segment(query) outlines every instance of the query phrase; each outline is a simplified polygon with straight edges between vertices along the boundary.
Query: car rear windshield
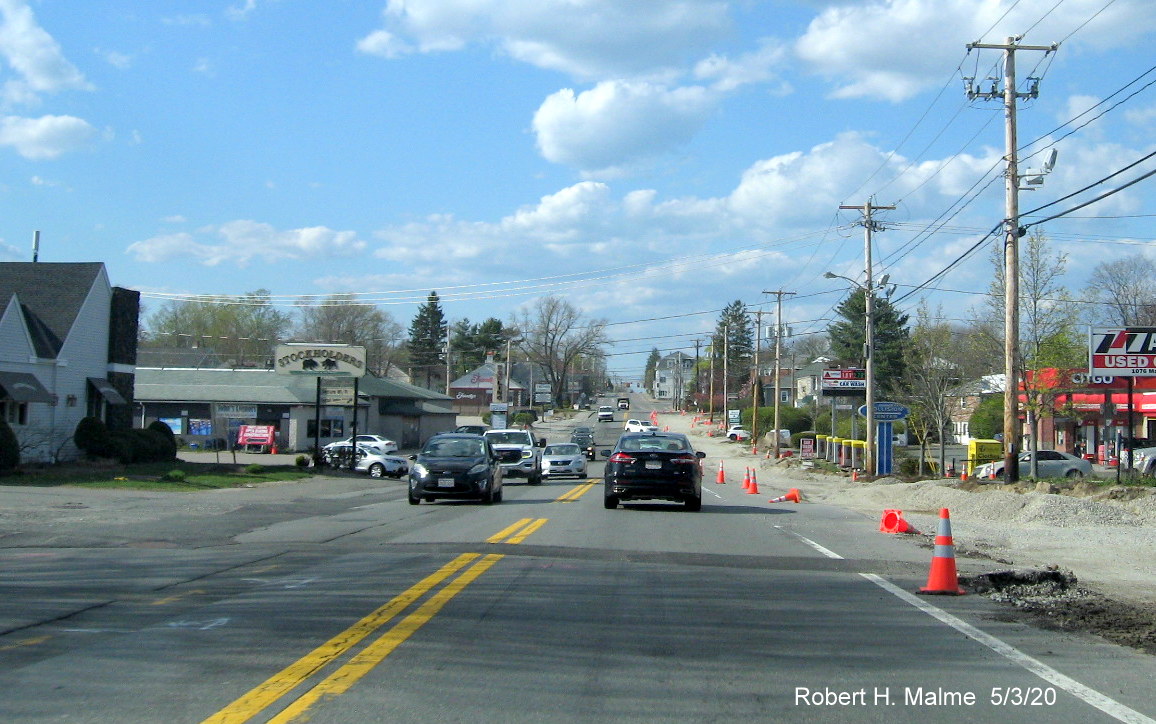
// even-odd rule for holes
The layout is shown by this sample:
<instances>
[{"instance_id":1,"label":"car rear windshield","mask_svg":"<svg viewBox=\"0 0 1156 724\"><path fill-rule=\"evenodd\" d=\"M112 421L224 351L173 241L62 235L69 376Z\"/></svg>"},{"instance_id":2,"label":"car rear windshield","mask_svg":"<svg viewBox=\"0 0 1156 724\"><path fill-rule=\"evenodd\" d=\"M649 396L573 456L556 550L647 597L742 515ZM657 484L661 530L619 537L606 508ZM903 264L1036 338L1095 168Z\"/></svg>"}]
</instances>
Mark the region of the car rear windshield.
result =
<instances>
[{"instance_id":1,"label":"car rear windshield","mask_svg":"<svg viewBox=\"0 0 1156 724\"><path fill-rule=\"evenodd\" d=\"M521 445L532 444L532 440L527 432L511 431L509 432L487 432L486 436L492 444L517 444Z\"/></svg>"},{"instance_id":2,"label":"car rear windshield","mask_svg":"<svg viewBox=\"0 0 1156 724\"><path fill-rule=\"evenodd\" d=\"M421 454L437 457L479 457L485 454L484 442L480 440L456 439L439 440L435 439L428 442Z\"/></svg>"},{"instance_id":3,"label":"car rear windshield","mask_svg":"<svg viewBox=\"0 0 1156 724\"><path fill-rule=\"evenodd\" d=\"M553 445L548 445L544 450L544 455L576 455L581 451L577 444L555 444Z\"/></svg>"},{"instance_id":4,"label":"car rear windshield","mask_svg":"<svg viewBox=\"0 0 1156 724\"><path fill-rule=\"evenodd\" d=\"M687 441L679 438L661 437L640 437L623 439L620 445L620 450L632 452L653 451L667 451L678 452L687 451L691 449Z\"/></svg>"}]
</instances>

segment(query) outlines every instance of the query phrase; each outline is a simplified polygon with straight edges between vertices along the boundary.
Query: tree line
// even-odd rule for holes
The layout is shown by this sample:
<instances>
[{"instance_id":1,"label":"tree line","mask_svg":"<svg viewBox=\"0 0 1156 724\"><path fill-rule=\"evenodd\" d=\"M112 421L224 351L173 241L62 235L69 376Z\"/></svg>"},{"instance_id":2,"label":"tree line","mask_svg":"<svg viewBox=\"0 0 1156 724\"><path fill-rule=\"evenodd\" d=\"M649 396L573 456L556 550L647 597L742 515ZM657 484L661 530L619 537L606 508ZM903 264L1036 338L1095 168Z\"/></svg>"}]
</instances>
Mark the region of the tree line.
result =
<instances>
[{"instance_id":1,"label":"tree line","mask_svg":"<svg viewBox=\"0 0 1156 724\"><path fill-rule=\"evenodd\" d=\"M300 298L289 312L278 308L266 288L231 297L215 297L211 300L171 301L147 316L137 345L145 365L149 359L182 359L178 364L211 367L271 367L276 345L289 342L308 342L365 346L368 372L380 377L401 375L414 384L443 392L449 382L484 364L490 356L500 363L523 363L538 382L549 384L553 403L566 403L575 389L590 394L605 377L606 320L588 318L566 300L555 296L542 297L505 321L492 317L476 322L464 318L449 322L437 292L432 290L411 319L407 331L386 311L349 293Z\"/></svg>"}]
</instances>

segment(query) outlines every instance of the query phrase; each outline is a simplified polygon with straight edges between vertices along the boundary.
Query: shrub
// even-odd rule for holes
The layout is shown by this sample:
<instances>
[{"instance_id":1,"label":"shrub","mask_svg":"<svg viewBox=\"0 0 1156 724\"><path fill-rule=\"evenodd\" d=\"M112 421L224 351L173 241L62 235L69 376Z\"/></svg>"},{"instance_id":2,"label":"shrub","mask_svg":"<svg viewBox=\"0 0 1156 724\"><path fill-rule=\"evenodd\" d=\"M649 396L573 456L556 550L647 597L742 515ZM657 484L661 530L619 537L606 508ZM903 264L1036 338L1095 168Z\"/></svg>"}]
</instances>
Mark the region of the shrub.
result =
<instances>
[{"instance_id":1,"label":"shrub","mask_svg":"<svg viewBox=\"0 0 1156 724\"><path fill-rule=\"evenodd\" d=\"M78 448L89 456L98 457L119 457L113 443L111 435L103 421L94 417L85 417L79 421L74 432L74 441Z\"/></svg>"},{"instance_id":2,"label":"shrub","mask_svg":"<svg viewBox=\"0 0 1156 724\"><path fill-rule=\"evenodd\" d=\"M186 474L185 471L178 469L174 469L167 472L161 476L160 480L166 482L184 482L186 478Z\"/></svg>"},{"instance_id":3,"label":"shrub","mask_svg":"<svg viewBox=\"0 0 1156 724\"><path fill-rule=\"evenodd\" d=\"M159 439L162 444L162 460L171 460L175 459L178 446L176 437L168 425L156 419L146 427L146 430L152 431L160 435Z\"/></svg>"},{"instance_id":4,"label":"shrub","mask_svg":"<svg viewBox=\"0 0 1156 724\"><path fill-rule=\"evenodd\" d=\"M520 412L513 416L513 425L518 426L531 425L535 419L535 415L525 412Z\"/></svg>"},{"instance_id":5,"label":"shrub","mask_svg":"<svg viewBox=\"0 0 1156 724\"><path fill-rule=\"evenodd\" d=\"M298 454L295 459L295 465L300 468L308 467L312 463L308 455Z\"/></svg>"},{"instance_id":6,"label":"shrub","mask_svg":"<svg viewBox=\"0 0 1156 724\"><path fill-rule=\"evenodd\" d=\"M247 473L256 475L264 472L265 468L260 464L250 464L245 467L244 470Z\"/></svg>"},{"instance_id":7,"label":"shrub","mask_svg":"<svg viewBox=\"0 0 1156 724\"><path fill-rule=\"evenodd\" d=\"M10 472L16 469L20 462L20 456L19 443L14 433L5 420L0 419L0 474Z\"/></svg>"}]
</instances>

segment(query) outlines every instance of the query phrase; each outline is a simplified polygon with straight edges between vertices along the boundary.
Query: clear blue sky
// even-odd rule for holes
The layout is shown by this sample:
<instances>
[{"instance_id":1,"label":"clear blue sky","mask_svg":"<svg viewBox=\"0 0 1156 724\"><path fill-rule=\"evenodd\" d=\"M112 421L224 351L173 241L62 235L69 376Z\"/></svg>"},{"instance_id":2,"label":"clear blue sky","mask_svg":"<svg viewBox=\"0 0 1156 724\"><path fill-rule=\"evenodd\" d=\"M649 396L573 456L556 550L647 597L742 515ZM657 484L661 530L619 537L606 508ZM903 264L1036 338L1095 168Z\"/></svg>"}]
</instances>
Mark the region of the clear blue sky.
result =
<instances>
[{"instance_id":1,"label":"clear blue sky","mask_svg":"<svg viewBox=\"0 0 1156 724\"><path fill-rule=\"evenodd\" d=\"M876 270L905 292L956 260L1003 217L1003 118L998 103L966 100L962 77L1001 74L997 51L966 51L968 42L1000 43L1012 34L1035 46L1063 41L1056 53L1019 52L1019 77L1042 76L1039 99L1020 102L1022 153L1055 147L1060 160L1042 188L1021 195L1024 211L1054 201L1150 153L1156 145L1156 91L1143 87L1153 79L1156 4L1148 0L885 0L854 2L723 0L149 0L0 0L3 106L0 122L0 260L30 260L33 230L42 231L41 261L104 261L115 284L141 290L151 311L173 295L239 294L265 287L287 306L299 296L353 291L375 301L405 327L428 290L441 292L449 319L503 318L544 294L561 294L590 316L612 321L611 370L636 376L649 349L693 351L693 337L709 334L720 308L737 298L757 306L771 289L794 291L783 316L799 333L824 329L847 284L823 279L825 270L861 278L863 243L857 214L838 205L895 205L876 240ZM1041 228L1070 259L1067 283L1078 292L1097 262L1152 250L1153 181L1147 181ZM950 318L965 319L991 275L986 245L928 291L903 302L910 311L924 295ZM1048 210L1062 211L1153 169L1151 162Z\"/></svg>"}]
</instances>

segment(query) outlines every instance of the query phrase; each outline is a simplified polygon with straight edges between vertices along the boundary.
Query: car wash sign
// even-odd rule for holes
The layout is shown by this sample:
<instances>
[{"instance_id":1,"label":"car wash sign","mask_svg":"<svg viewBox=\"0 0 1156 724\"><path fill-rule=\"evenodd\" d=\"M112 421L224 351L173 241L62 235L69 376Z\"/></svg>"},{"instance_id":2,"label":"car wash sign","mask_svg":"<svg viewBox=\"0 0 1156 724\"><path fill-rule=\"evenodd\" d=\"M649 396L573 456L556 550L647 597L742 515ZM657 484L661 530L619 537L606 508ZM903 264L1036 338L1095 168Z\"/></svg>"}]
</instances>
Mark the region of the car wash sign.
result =
<instances>
[{"instance_id":1,"label":"car wash sign","mask_svg":"<svg viewBox=\"0 0 1156 724\"><path fill-rule=\"evenodd\" d=\"M275 368L278 373L293 375L306 375L320 377L364 377L366 366L366 356L365 347L360 346L333 344L283 344L276 347Z\"/></svg>"},{"instance_id":2,"label":"car wash sign","mask_svg":"<svg viewBox=\"0 0 1156 724\"><path fill-rule=\"evenodd\" d=\"M1089 339L1089 375L1136 377L1156 376L1156 327L1137 328L1091 328Z\"/></svg>"}]
</instances>

